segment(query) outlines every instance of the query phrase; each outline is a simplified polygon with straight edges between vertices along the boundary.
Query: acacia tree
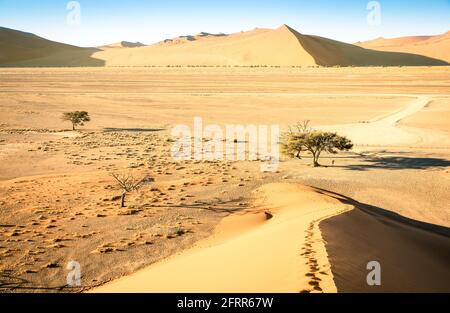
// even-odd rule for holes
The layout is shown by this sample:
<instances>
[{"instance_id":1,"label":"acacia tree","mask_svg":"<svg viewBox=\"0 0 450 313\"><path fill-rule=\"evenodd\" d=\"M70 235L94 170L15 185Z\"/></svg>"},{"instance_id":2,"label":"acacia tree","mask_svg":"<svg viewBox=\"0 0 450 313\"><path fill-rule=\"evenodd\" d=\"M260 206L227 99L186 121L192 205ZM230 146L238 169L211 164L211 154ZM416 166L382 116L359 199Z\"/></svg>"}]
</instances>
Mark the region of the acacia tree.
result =
<instances>
[{"instance_id":1,"label":"acacia tree","mask_svg":"<svg viewBox=\"0 0 450 313\"><path fill-rule=\"evenodd\" d=\"M296 158L301 159L301 153L304 149L303 145L297 140L297 136L301 134L305 134L309 133L313 130L310 125L310 120L306 120L298 123L296 125L289 127L289 131L285 137L285 141L282 147L284 153L288 155L294 154Z\"/></svg>"},{"instance_id":2,"label":"acacia tree","mask_svg":"<svg viewBox=\"0 0 450 313\"><path fill-rule=\"evenodd\" d=\"M122 190L121 201L121 207L124 208L125 206L125 201L127 193L128 193L139 190L140 189L145 185L149 183L154 182L154 179L148 176L142 177L144 178L136 179L131 173L125 174L121 174L111 173L112 176L116 181L119 186Z\"/></svg>"},{"instance_id":3,"label":"acacia tree","mask_svg":"<svg viewBox=\"0 0 450 313\"><path fill-rule=\"evenodd\" d=\"M353 148L352 142L347 138L332 132L326 132L313 130L309 128L297 129L297 131L290 130L287 134L282 145L282 151L287 155L292 156L297 158L301 158L301 154L303 151L307 151L311 153L313 158L313 167L320 167L319 158L324 151L332 154L336 154L340 151L347 151Z\"/></svg>"},{"instance_id":4,"label":"acacia tree","mask_svg":"<svg viewBox=\"0 0 450 313\"><path fill-rule=\"evenodd\" d=\"M75 130L77 125L84 126L84 123L88 122L91 120L88 112L84 111L75 111L73 112L67 112L63 113L62 118L63 121L70 121L72 124L73 130Z\"/></svg>"}]
</instances>

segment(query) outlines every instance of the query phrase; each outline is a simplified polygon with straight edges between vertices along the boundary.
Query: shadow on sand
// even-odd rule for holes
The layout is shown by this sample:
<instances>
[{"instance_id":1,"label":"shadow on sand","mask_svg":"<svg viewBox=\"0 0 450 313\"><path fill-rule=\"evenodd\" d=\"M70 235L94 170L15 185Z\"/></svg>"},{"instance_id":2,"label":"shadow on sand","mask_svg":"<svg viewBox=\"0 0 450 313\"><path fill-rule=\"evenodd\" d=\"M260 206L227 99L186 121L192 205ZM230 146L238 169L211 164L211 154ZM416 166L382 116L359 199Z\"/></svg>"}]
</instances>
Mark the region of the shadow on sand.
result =
<instances>
[{"instance_id":1,"label":"shadow on sand","mask_svg":"<svg viewBox=\"0 0 450 313\"><path fill-rule=\"evenodd\" d=\"M50 292L60 292L64 290L68 286L50 287L45 287L33 286L31 282L24 278L14 275L12 270L4 270L0 272L0 292L5 291L10 292L16 290L20 292L27 291Z\"/></svg>"},{"instance_id":2,"label":"shadow on sand","mask_svg":"<svg viewBox=\"0 0 450 313\"><path fill-rule=\"evenodd\" d=\"M319 192L333 196L343 203L353 205L356 209L320 222L320 227L331 265L335 283L339 292L450 292L450 271L448 265L450 261L450 228L414 220L372 205L364 204L339 194L333 193L319 189ZM368 263L375 261L381 265L381 286L369 286L367 279L370 270L367 269Z\"/></svg>"},{"instance_id":3,"label":"shadow on sand","mask_svg":"<svg viewBox=\"0 0 450 313\"><path fill-rule=\"evenodd\" d=\"M27 67L61 67L103 67L107 64L104 60L98 59L93 56L96 52L102 51L97 48L84 48L69 46L67 48L58 50L57 52L42 56L24 60L19 59L8 63L0 63L0 67L24 68Z\"/></svg>"},{"instance_id":4,"label":"shadow on sand","mask_svg":"<svg viewBox=\"0 0 450 313\"><path fill-rule=\"evenodd\" d=\"M372 169L387 169L391 170L414 169L423 170L427 169L438 168L445 168L450 167L450 161L446 159L436 158L418 157L373 157L367 158L367 156L364 160L365 164L350 165L338 166L334 166L350 170L360 171L364 171Z\"/></svg>"},{"instance_id":5,"label":"shadow on sand","mask_svg":"<svg viewBox=\"0 0 450 313\"><path fill-rule=\"evenodd\" d=\"M157 132L164 131L164 129L160 128L104 128L103 131L106 132Z\"/></svg>"},{"instance_id":6,"label":"shadow on sand","mask_svg":"<svg viewBox=\"0 0 450 313\"><path fill-rule=\"evenodd\" d=\"M225 201L217 199L212 202L202 202L190 204L166 204L164 205L150 204L142 206L142 208L182 208L202 210L211 211L217 213L231 214L234 213L239 212L243 210L243 206L236 205L237 202L245 200L242 198L234 199Z\"/></svg>"}]
</instances>

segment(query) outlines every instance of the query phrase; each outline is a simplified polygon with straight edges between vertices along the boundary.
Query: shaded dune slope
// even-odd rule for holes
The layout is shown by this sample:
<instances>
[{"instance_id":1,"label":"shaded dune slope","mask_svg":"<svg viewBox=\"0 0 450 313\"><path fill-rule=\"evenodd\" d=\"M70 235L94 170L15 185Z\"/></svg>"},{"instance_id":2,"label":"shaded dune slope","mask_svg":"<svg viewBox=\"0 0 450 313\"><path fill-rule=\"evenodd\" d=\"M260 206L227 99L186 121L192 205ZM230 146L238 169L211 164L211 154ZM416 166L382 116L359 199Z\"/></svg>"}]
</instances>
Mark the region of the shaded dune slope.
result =
<instances>
[{"instance_id":1,"label":"shaded dune slope","mask_svg":"<svg viewBox=\"0 0 450 313\"><path fill-rule=\"evenodd\" d=\"M320 228L325 243L335 282L338 292L450 292L450 229L440 226L412 220L382 209L348 199L344 202L354 205L356 209L320 222ZM369 286L366 281L369 271L365 268L370 261L378 261L381 266L381 286Z\"/></svg>"},{"instance_id":2,"label":"shaded dune slope","mask_svg":"<svg viewBox=\"0 0 450 313\"><path fill-rule=\"evenodd\" d=\"M323 66L426 66L447 65L448 63L444 61L416 54L393 52L384 52L367 49L353 45L317 36L307 35L303 35L292 29L286 26L299 41L304 50L312 56L317 64Z\"/></svg>"},{"instance_id":3,"label":"shaded dune slope","mask_svg":"<svg viewBox=\"0 0 450 313\"><path fill-rule=\"evenodd\" d=\"M100 50L93 48L83 48L51 41L37 36L33 34L0 27L0 66L9 67L27 67L52 66L56 67L65 66L104 66L104 61L92 58L92 54Z\"/></svg>"}]
</instances>

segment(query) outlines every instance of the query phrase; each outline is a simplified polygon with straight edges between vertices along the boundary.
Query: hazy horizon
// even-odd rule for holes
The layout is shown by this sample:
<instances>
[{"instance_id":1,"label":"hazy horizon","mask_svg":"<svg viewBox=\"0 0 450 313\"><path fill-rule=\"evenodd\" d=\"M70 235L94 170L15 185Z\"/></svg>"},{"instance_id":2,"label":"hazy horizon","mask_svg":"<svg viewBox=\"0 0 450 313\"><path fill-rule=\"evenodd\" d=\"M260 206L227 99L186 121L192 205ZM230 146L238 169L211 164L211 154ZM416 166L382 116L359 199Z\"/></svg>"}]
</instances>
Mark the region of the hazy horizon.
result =
<instances>
[{"instance_id":1,"label":"hazy horizon","mask_svg":"<svg viewBox=\"0 0 450 313\"><path fill-rule=\"evenodd\" d=\"M450 2L445 0L437 1L377 1L369 5L370 1L358 0L342 3L336 1L324 0L311 3L304 1L223 1L207 2L203 0L189 1L146 1L134 0L123 3L116 1L78 1L73 4L64 0L45 0L40 2L25 0L16 1L0 1L0 26L33 33L46 39L79 46L99 46L122 41L140 42L150 44L182 35L194 35L201 32L229 34L259 28L276 28L283 24L287 24L301 33L321 36L349 43L369 40L380 37L390 38L413 35L434 35L444 33L450 29ZM377 4L381 13L368 23L368 15L377 14ZM80 9L77 15L77 2Z\"/></svg>"}]
</instances>

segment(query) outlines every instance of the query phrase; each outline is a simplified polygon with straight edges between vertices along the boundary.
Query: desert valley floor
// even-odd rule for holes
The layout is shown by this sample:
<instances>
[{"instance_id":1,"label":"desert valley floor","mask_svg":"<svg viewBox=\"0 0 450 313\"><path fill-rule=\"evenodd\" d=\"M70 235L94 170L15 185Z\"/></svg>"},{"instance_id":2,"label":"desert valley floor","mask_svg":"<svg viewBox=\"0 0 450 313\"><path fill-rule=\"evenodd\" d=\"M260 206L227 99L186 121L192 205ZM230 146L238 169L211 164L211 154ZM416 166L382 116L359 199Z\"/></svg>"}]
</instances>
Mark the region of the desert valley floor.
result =
<instances>
[{"instance_id":1,"label":"desert valley floor","mask_svg":"<svg viewBox=\"0 0 450 313\"><path fill-rule=\"evenodd\" d=\"M450 67L323 68L165 67L125 68L66 68L0 69L0 292L22 291L29 292L87 291L97 287L123 291L120 278L138 272L129 278L130 285L142 287L145 278L145 291L337 291L359 290L341 276L351 272L351 261L343 268L333 253L339 245L332 241L345 236L336 232L328 218L359 207L368 207L406 222L436 231L425 236L440 246L441 256L421 262L447 281L435 289L449 291L450 272L444 261L449 260L450 188ZM308 156L299 161L283 158L277 172L260 172L260 162L192 161L174 162L171 157L171 127L181 123L192 126L194 117L202 117L205 124L279 124L283 130L300 121L311 120L315 128L338 131L352 139L356 147L350 152L321 158L322 168L312 168ZM110 174L121 171L153 176L155 182L128 196L126 208L120 208L120 191ZM179 273L181 263L193 270L218 273L215 285L192 274L187 279L199 278L195 284L170 285ZM76 132L60 118L62 112L87 110L93 120ZM73 259L81 264L83 285L79 288L66 288L67 264ZM239 290L228 279L230 272L222 270L227 266L205 267L215 256L220 263L227 259L230 271L239 272L243 282ZM284 252L283 248L294 254L282 260L273 259L269 276L266 263L247 260L252 256L260 260ZM261 280L241 275L247 267L266 274ZM296 218L300 209L309 217L295 226L287 222ZM230 257L237 246L246 252L238 262ZM299 275L282 281L276 280L291 268ZM284 244L264 236L278 233ZM213 246L214 250L194 252L204 246ZM159 264L150 274L145 269L154 263ZM273 221L266 221L268 211L274 216ZM336 220L343 227L348 227L348 222ZM378 240L391 241L387 234ZM168 272L175 278L164 280ZM365 231L354 227L358 235ZM386 245L392 252L397 247ZM405 252L404 258L415 256ZM313 212L310 207L322 208Z\"/></svg>"}]
</instances>

